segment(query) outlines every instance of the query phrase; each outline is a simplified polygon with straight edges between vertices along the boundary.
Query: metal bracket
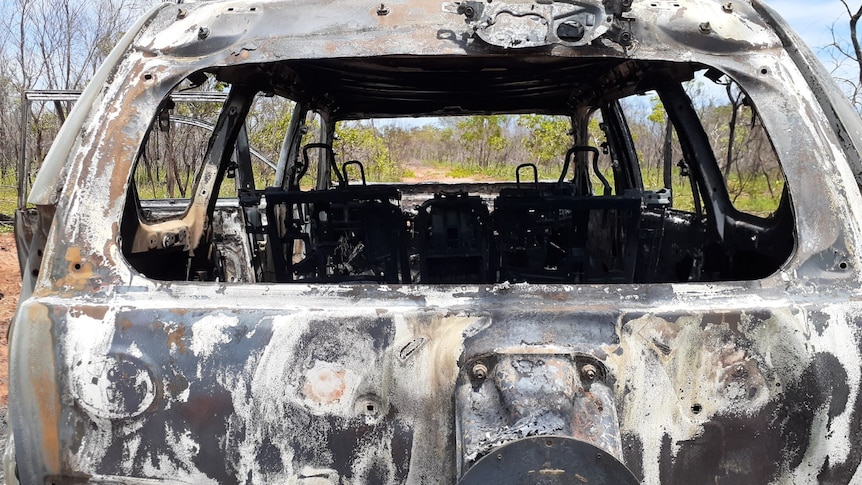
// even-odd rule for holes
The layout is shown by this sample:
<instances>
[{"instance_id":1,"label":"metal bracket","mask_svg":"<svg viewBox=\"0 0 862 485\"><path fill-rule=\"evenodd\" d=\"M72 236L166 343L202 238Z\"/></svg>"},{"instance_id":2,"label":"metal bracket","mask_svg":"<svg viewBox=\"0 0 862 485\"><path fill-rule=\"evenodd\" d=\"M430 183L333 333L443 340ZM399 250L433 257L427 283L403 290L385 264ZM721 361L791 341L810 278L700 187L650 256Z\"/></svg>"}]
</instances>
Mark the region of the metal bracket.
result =
<instances>
[{"instance_id":1,"label":"metal bracket","mask_svg":"<svg viewBox=\"0 0 862 485\"><path fill-rule=\"evenodd\" d=\"M505 48L522 48L558 44L574 47L587 45L599 38L605 37L625 47L632 45L633 39L629 25L633 19L621 16L631 9L631 0L577 0L559 1L549 0L496 2L490 3L472 0L460 0L442 3L442 12L463 16L472 36L477 37L489 44Z\"/></svg>"}]
</instances>

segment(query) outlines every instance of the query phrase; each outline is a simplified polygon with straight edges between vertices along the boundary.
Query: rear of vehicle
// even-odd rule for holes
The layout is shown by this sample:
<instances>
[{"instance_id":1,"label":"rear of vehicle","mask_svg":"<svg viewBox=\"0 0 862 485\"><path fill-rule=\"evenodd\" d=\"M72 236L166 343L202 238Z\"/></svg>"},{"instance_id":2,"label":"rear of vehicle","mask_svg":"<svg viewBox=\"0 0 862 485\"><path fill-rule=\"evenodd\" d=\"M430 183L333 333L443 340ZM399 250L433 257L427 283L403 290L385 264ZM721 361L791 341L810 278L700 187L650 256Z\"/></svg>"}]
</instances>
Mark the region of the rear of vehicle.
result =
<instances>
[{"instance_id":1,"label":"rear of vehicle","mask_svg":"<svg viewBox=\"0 0 862 485\"><path fill-rule=\"evenodd\" d=\"M397 2L378 4L339 0L328 3L296 1L223 1L159 6L126 37L75 108L33 186L24 278L25 291L10 337L10 417L18 478L24 483L837 483L857 482L862 458L860 335L860 120L796 36L760 1ZM540 123L564 122L563 141L550 157L509 161L503 176L489 182L414 183L394 158L395 134L353 160L350 135L422 117L431 127L452 126L459 135L441 141L486 155L488 123L506 119L528 130L524 144L541 148ZM730 96L728 110L702 102L704 91ZM650 139L638 120L654 120L665 134ZM755 185L772 196L762 204L747 200ZM275 142L274 157L254 149L254 140ZM278 123L260 122L275 111Z\"/></svg>"}]
</instances>

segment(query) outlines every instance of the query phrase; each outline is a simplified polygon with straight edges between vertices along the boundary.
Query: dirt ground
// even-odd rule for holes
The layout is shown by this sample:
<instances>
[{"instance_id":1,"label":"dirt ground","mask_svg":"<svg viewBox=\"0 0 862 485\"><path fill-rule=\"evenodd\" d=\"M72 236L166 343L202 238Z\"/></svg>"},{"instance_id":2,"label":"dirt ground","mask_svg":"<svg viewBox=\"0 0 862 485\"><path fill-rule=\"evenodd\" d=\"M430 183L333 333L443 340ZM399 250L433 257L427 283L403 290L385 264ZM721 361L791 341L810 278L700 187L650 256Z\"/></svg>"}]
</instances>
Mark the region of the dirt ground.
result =
<instances>
[{"instance_id":1,"label":"dirt ground","mask_svg":"<svg viewBox=\"0 0 862 485\"><path fill-rule=\"evenodd\" d=\"M431 166L420 163L408 163L407 168L413 172L413 177L403 177L402 182L407 183L432 182L432 181L450 183L478 182L491 181L491 178L481 175L475 175L463 178L452 177L448 175L448 169Z\"/></svg>"},{"instance_id":2,"label":"dirt ground","mask_svg":"<svg viewBox=\"0 0 862 485\"><path fill-rule=\"evenodd\" d=\"M8 328L15 311L21 287L21 280L14 237L12 234L0 234L0 404L4 409L8 400Z\"/></svg>"}]
</instances>

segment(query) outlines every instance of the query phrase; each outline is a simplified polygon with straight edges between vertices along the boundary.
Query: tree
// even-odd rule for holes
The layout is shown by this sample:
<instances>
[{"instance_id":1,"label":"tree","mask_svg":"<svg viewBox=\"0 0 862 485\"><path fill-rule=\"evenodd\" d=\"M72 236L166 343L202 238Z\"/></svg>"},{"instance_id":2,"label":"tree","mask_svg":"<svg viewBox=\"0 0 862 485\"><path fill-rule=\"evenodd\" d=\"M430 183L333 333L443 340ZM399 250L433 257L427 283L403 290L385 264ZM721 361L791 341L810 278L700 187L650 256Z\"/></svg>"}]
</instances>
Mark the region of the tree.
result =
<instances>
[{"instance_id":1,"label":"tree","mask_svg":"<svg viewBox=\"0 0 862 485\"><path fill-rule=\"evenodd\" d=\"M489 116L471 116L458 119L456 127L467 154L468 161L482 167L487 167L494 163L499 163L504 160L503 152L509 145L509 141L506 135L506 129L508 128L509 118L502 115L491 115Z\"/></svg>"},{"instance_id":2,"label":"tree","mask_svg":"<svg viewBox=\"0 0 862 485\"><path fill-rule=\"evenodd\" d=\"M857 7L851 7L846 0L840 0L848 16L849 36L849 42L838 33L834 23L830 30L832 41L827 47L827 51L831 53L833 58L832 73L833 77L844 90L855 107L857 111L862 112L862 46L859 39L858 30L858 24L862 15L862 6ZM846 67L849 62L850 67Z\"/></svg>"},{"instance_id":3,"label":"tree","mask_svg":"<svg viewBox=\"0 0 862 485\"><path fill-rule=\"evenodd\" d=\"M34 103L27 115L28 127L22 127L21 98L26 89L82 89L125 30L155 0L9 0L0 3L0 128L0 174L4 177L16 167L20 152L20 134L26 129L29 159L35 166L39 166L58 128L66 118L72 104L56 102L47 107L44 103Z\"/></svg>"},{"instance_id":4,"label":"tree","mask_svg":"<svg viewBox=\"0 0 862 485\"><path fill-rule=\"evenodd\" d=\"M399 181L404 168L394 160L388 147L383 138L372 122L367 123L359 122L342 122L337 125L336 132L337 139L333 147L340 158L340 163L355 160L360 161L364 168L366 176L369 181ZM356 181L356 174L351 171L348 175L352 180Z\"/></svg>"},{"instance_id":5,"label":"tree","mask_svg":"<svg viewBox=\"0 0 862 485\"><path fill-rule=\"evenodd\" d=\"M554 159L561 160L572 143L571 122L568 118L558 116L536 115L523 115L518 118L518 125L529 129L529 134L522 139L522 143L529 153L535 160L538 165L546 165Z\"/></svg>"}]
</instances>

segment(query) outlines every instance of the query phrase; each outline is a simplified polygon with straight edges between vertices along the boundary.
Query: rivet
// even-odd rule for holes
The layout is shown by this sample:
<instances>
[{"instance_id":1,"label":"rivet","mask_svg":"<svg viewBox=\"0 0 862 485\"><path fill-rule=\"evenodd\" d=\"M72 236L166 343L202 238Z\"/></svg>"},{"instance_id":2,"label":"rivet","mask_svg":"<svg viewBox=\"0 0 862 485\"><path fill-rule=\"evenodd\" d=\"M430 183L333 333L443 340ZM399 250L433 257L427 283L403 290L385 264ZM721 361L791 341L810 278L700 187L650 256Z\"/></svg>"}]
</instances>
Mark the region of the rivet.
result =
<instances>
[{"instance_id":1,"label":"rivet","mask_svg":"<svg viewBox=\"0 0 862 485\"><path fill-rule=\"evenodd\" d=\"M204 39L208 37L210 33L209 29L205 27L200 27L198 33L198 38L200 39Z\"/></svg>"},{"instance_id":2,"label":"rivet","mask_svg":"<svg viewBox=\"0 0 862 485\"><path fill-rule=\"evenodd\" d=\"M188 13L186 9L184 9L180 8L177 13L177 19L183 19L187 17Z\"/></svg>"},{"instance_id":3,"label":"rivet","mask_svg":"<svg viewBox=\"0 0 862 485\"><path fill-rule=\"evenodd\" d=\"M732 13L733 11L733 4L730 2L729 2L722 5L722 10L727 13Z\"/></svg>"},{"instance_id":4,"label":"rivet","mask_svg":"<svg viewBox=\"0 0 862 485\"><path fill-rule=\"evenodd\" d=\"M582 377L589 381L594 381L597 376L598 372L595 366L591 364L585 364L581 369L581 373Z\"/></svg>"},{"instance_id":5,"label":"rivet","mask_svg":"<svg viewBox=\"0 0 862 485\"><path fill-rule=\"evenodd\" d=\"M385 4L381 3L377 9L377 12L376 12L378 16L383 16L388 15L390 11L388 7L385 6Z\"/></svg>"},{"instance_id":6,"label":"rivet","mask_svg":"<svg viewBox=\"0 0 862 485\"><path fill-rule=\"evenodd\" d=\"M712 31L711 26L709 22L704 22L699 25L699 27L701 32L704 33L709 33Z\"/></svg>"}]
</instances>

